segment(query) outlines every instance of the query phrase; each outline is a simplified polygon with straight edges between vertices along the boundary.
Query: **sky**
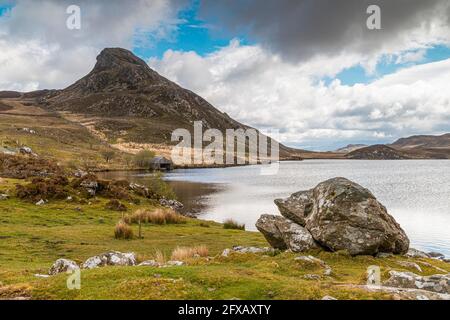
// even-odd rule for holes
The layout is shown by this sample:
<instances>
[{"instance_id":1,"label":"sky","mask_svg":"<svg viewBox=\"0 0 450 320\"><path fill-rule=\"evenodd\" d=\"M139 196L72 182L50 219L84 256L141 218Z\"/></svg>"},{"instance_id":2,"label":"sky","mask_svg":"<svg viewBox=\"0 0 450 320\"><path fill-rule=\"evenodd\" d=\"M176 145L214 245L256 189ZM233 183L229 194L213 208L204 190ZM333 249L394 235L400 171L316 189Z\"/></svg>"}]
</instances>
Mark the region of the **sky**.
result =
<instances>
[{"instance_id":1,"label":"sky","mask_svg":"<svg viewBox=\"0 0 450 320\"><path fill-rule=\"evenodd\" d=\"M238 121L259 129L278 130L280 141L290 146L313 150L333 150L351 143L390 143L401 137L419 134L442 134L450 131L450 2L446 0L266 0L207 1L195 0L93 0L0 0L0 90L28 91L47 88L64 88L89 72L95 63L95 57L104 47L123 47L131 50L162 75L195 92ZM81 11L81 30L67 29L67 6L77 4ZM381 30L367 29L368 6L373 4L380 6Z\"/></svg>"}]
</instances>

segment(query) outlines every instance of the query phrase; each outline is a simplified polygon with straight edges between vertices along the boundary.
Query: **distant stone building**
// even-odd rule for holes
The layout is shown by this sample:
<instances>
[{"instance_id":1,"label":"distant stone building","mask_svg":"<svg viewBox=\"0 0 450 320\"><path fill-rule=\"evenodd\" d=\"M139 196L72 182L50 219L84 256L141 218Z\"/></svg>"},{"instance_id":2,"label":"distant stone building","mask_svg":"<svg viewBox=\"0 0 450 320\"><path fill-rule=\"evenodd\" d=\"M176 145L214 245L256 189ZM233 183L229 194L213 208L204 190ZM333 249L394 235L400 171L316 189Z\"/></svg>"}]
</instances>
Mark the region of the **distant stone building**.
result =
<instances>
[{"instance_id":1,"label":"distant stone building","mask_svg":"<svg viewBox=\"0 0 450 320\"><path fill-rule=\"evenodd\" d=\"M173 162L170 160L162 156L155 156L150 162L150 169L155 170L165 171L169 171L173 170Z\"/></svg>"}]
</instances>

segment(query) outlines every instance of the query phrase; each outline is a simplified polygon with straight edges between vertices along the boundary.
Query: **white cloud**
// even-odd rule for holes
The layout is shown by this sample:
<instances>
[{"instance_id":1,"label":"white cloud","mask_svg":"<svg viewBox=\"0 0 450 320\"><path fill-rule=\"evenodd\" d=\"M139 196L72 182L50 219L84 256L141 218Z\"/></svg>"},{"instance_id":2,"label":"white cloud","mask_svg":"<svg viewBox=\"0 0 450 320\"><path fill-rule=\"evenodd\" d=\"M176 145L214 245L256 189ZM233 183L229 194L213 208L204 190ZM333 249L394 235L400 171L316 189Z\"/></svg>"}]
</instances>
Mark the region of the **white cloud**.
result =
<instances>
[{"instance_id":1,"label":"white cloud","mask_svg":"<svg viewBox=\"0 0 450 320\"><path fill-rule=\"evenodd\" d=\"M346 57L337 57L331 60L317 58L310 62L295 65L284 61L259 46L244 46L233 40L230 45L202 58L194 52L167 51L162 59L150 59L149 64L163 75L196 92L233 117L247 124L261 128L273 128L281 130L281 141L292 145L315 146L324 148L333 147L336 143L355 142L386 142L402 136L420 133L437 133L450 130L450 92L446 89L450 80L450 60L411 67L384 77L370 84L359 84L352 86L343 85L339 80L335 80L328 86L321 82L317 82L317 78L327 73L332 75L346 65L351 65L355 61Z\"/></svg>"}]
</instances>

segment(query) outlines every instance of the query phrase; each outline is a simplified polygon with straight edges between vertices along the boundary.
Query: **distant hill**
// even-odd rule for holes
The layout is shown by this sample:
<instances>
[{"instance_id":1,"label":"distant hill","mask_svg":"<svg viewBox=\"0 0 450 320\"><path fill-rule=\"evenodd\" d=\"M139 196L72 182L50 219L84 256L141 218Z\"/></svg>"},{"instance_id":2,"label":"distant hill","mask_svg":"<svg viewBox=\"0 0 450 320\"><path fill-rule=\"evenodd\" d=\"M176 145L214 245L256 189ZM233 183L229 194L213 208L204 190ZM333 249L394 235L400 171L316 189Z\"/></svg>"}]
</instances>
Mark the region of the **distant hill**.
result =
<instances>
[{"instance_id":1,"label":"distant hill","mask_svg":"<svg viewBox=\"0 0 450 320\"><path fill-rule=\"evenodd\" d=\"M350 144L346 146L335 150L335 152L342 153L348 153L368 146L369 145L361 144Z\"/></svg>"},{"instance_id":2,"label":"distant hill","mask_svg":"<svg viewBox=\"0 0 450 320\"><path fill-rule=\"evenodd\" d=\"M399 139L390 145L390 146L401 149L424 148L450 148L450 133L449 133L438 136L428 135L420 135L403 138Z\"/></svg>"},{"instance_id":3,"label":"distant hill","mask_svg":"<svg viewBox=\"0 0 450 320\"><path fill-rule=\"evenodd\" d=\"M399 139L393 143L389 145L391 147L406 153L413 158L420 158L443 159L450 159L450 133L437 136L429 135L420 135L403 138Z\"/></svg>"},{"instance_id":4,"label":"distant hill","mask_svg":"<svg viewBox=\"0 0 450 320\"><path fill-rule=\"evenodd\" d=\"M408 155L400 151L385 145L375 145L367 147L358 149L351 152L345 156L349 159L357 159L378 160L394 160L411 159Z\"/></svg>"}]
</instances>

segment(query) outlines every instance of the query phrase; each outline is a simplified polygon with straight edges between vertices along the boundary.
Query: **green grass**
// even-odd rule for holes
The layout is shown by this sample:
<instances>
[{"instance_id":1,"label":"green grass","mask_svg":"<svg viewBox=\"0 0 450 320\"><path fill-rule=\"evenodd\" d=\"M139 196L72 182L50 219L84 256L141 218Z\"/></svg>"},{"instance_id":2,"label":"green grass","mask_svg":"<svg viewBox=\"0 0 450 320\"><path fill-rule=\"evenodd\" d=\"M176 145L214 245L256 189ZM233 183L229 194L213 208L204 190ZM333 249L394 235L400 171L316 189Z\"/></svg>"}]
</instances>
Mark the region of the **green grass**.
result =
<instances>
[{"instance_id":1,"label":"green grass","mask_svg":"<svg viewBox=\"0 0 450 320\"><path fill-rule=\"evenodd\" d=\"M333 277L321 277L320 281L304 279L305 274L323 274L321 267L302 264L293 259L300 254L285 253L269 256L258 254L232 254L228 257L221 257L220 252L235 245L252 246L268 246L261 233L229 229L224 229L222 224L187 218L187 223L159 225L147 224L142 225L143 239L119 240L114 239L114 227L123 213L105 210L105 198L83 205L62 201L52 202L42 207L12 199L0 201L0 299L26 295L34 299L269 299L320 299L326 294L341 299L388 299L389 295L382 293L372 293L346 286L350 284L364 284L367 266L378 265L382 268L383 281L387 279L389 270L407 270L417 273L417 270L409 270L397 264L401 260L408 260L404 257L395 257L380 259L368 256L352 257L343 253L317 252L309 253L323 260L333 268ZM136 253L140 261L152 258L156 250L161 250L167 258L177 246L188 247L202 245L208 246L210 258L191 258L186 266L161 268L147 267L108 267L91 270L81 270L81 290L68 290L66 286L67 275L63 274L49 278L37 278L33 274L46 273L55 260L62 257L72 259L80 263L89 257L110 250ZM0 192L9 188L17 181L5 178L0 186ZM127 204L130 211L151 206L143 201L141 205ZM448 270L448 264L426 258L427 262ZM423 275L439 273L435 268L423 266ZM136 235L138 226L132 225ZM210 227L204 228L206 222Z\"/></svg>"}]
</instances>

